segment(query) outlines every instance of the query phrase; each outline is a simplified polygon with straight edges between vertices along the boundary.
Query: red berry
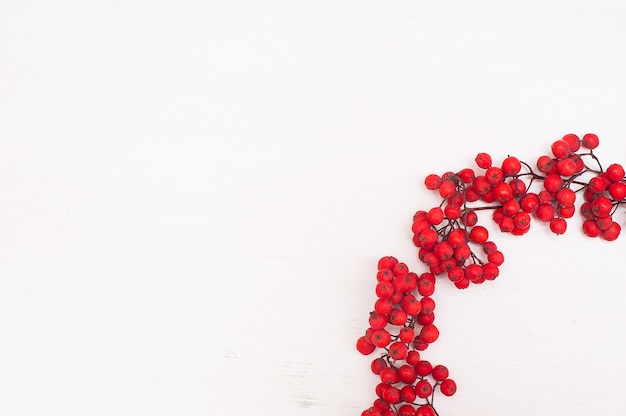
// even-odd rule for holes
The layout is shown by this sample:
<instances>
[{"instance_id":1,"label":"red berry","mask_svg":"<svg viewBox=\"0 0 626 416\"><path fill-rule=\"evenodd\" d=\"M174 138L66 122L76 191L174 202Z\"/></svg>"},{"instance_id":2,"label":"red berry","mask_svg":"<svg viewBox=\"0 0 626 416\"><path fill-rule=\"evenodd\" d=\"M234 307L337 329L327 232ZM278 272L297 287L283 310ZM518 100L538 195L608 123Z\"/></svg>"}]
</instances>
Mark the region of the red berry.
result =
<instances>
[{"instance_id":1,"label":"red berry","mask_svg":"<svg viewBox=\"0 0 626 416\"><path fill-rule=\"evenodd\" d=\"M388 318L390 324L400 326L405 324L408 318L406 312L401 309L393 309Z\"/></svg>"},{"instance_id":2,"label":"red berry","mask_svg":"<svg viewBox=\"0 0 626 416\"><path fill-rule=\"evenodd\" d=\"M502 206L503 212L506 216L512 216L520 211L520 203L516 200L514 199L510 199L505 202L504 202Z\"/></svg>"},{"instance_id":3,"label":"red berry","mask_svg":"<svg viewBox=\"0 0 626 416\"><path fill-rule=\"evenodd\" d=\"M428 405L421 405L417 410L415 414L415 416L435 416L436 414L432 406Z\"/></svg>"},{"instance_id":4,"label":"red berry","mask_svg":"<svg viewBox=\"0 0 626 416\"><path fill-rule=\"evenodd\" d=\"M493 196L497 202L502 203L512 198L513 192L511 187L508 183L504 182L498 182L493 188Z\"/></svg>"},{"instance_id":5,"label":"red berry","mask_svg":"<svg viewBox=\"0 0 626 416\"><path fill-rule=\"evenodd\" d=\"M566 231L567 227L567 224L565 220L561 218L553 218L550 222L550 230L557 235L562 234Z\"/></svg>"},{"instance_id":6,"label":"red berry","mask_svg":"<svg viewBox=\"0 0 626 416\"><path fill-rule=\"evenodd\" d=\"M393 304L389 298L379 298L375 303L374 307L374 311L378 314L381 315L385 315L391 312L393 308Z\"/></svg>"},{"instance_id":7,"label":"red berry","mask_svg":"<svg viewBox=\"0 0 626 416\"><path fill-rule=\"evenodd\" d=\"M431 343L437 340L439 336L439 331L437 327L433 324L431 324L424 326L420 331L420 337L423 341L427 343Z\"/></svg>"},{"instance_id":8,"label":"red berry","mask_svg":"<svg viewBox=\"0 0 626 416\"><path fill-rule=\"evenodd\" d=\"M469 168L465 168L458 172L457 175L465 184L467 184L471 183L475 176L475 174L473 170Z\"/></svg>"},{"instance_id":9,"label":"red berry","mask_svg":"<svg viewBox=\"0 0 626 416\"><path fill-rule=\"evenodd\" d=\"M622 182L615 182L610 185L608 191L611 196L614 200L619 201L624 200L626 197L626 183Z\"/></svg>"},{"instance_id":10,"label":"red berry","mask_svg":"<svg viewBox=\"0 0 626 416\"><path fill-rule=\"evenodd\" d=\"M562 188L557 192L556 199L560 205L573 205L575 201L576 197L576 195L574 191L573 191L569 188Z\"/></svg>"},{"instance_id":11,"label":"red berry","mask_svg":"<svg viewBox=\"0 0 626 416\"><path fill-rule=\"evenodd\" d=\"M608 185L608 184L607 180L600 176L596 176L598 177L591 178L589 181L587 190L588 189L594 193L601 193L605 191Z\"/></svg>"},{"instance_id":12,"label":"red berry","mask_svg":"<svg viewBox=\"0 0 626 416\"><path fill-rule=\"evenodd\" d=\"M567 141L563 140L557 140L552 144L551 149L554 156L558 159L562 159L566 157L570 154L570 149L569 144Z\"/></svg>"},{"instance_id":13,"label":"red berry","mask_svg":"<svg viewBox=\"0 0 626 416\"><path fill-rule=\"evenodd\" d=\"M582 142L582 146L588 149L595 149L599 144L599 140L597 136L597 135L590 133L583 135Z\"/></svg>"},{"instance_id":14,"label":"red berry","mask_svg":"<svg viewBox=\"0 0 626 416\"><path fill-rule=\"evenodd\" d=\"M416 412L415 408L411 405L407 404L401 406L398 410L398 416L415 416ZM413 401L408 401L411 402Z\"/></svg>"},{"instance_id":15,"label":"red berry","mask_svg":"<svg viewBox=\"0 0 626 416\"><path fill-rule=\"evenodd\" d=\"M435 207L428 211L427 217L427 221L431 224L433 225L437 225L439 224L443 221L444 217L444 215L443 210L439 207Z\"/></svg>"},{"instance_id":16,"label":"red berry","mask_svg":"<svg viewBox=\"0 0 626 416\"><path fill-rule=\"evenodd\" d=\"M376 295L380 298L388 298L392 296L394 291L394 288L392 283L387 281L382 281L377 284L375 289Z\"/></svg>"},{"instance_id":17,"label":"red berry","mask_svg":"<svg viewBox=\"0 0 626 416\"><path fill-rule=\"evenodd\" d=\"M539 157L536 163L537 168L543 173L547 173L551 171L553 169L554 165L554 160L550 157L546 155L544 155Z\"/></svg>"},{"instance_id":18,"label":"red berry","mask_svg":"<svg viewBox=\"0 0 626 416\"><path fill-rule=\"evenodd\" d=\"M457 389L456 384L454 380L447 378L449 379L444 380L440 385L440 390L443 394L447 396L451 396L454 395Z\"/></svg>"},{"instance_id":19,"label":"red berry","mask_svg":"<svg viewBox=\"0 0 626 416\"><path fill-rule=\"evenodd\" d=\"M376 347L383 348L387 346L391 341L391 337L389 333L385 330L383 329L377 329L372 335L372 342Z\"/></svg>"},{"instance_id":20,"label":"red berry","mask_svg":"<svg viewBox=\"0 0 626 416\"><path fill-rule=\"evenodd\" d=\"M476 156L475 161L479 168L485 169L489 168L492 164L492 159L490 155L486 153L480 153Z\"/></svg>"},{"instance_id":21,"label":"red berry","mask_svg":"<svg viewBox=\"0 0 626 416\"><path fill-rule=\"evenodd\" d=\"M602 231L598 226L594 220L590 219L584 221L582 227L583 231L587 236L592 237L596 237L600 235Z\"/></svg>"},{"instance_id":22,"label":"red berry","mask_svg":"<svg viewBox=\"0 0 626 416\"><path fill-rule=\"evenodd\" d=\"M435 174L431 174L426 177L424 182L427 189L432 190L440 189L439 188L442 182L442 178Z\"/></svg>"},{"instance_id":23,"label":"red berry","mask_svg":"<svg viewBox=\"0 0 626 416\"><path fill-rule=\"evenodd\" d=\"M603 231L602 232L600 236L605 240L608 241L613 241L618 238L619 235L621 231L621 227L617 222L613 222L609 228Z\"/></svg>"},{"instance_id":24,"label":"red berry","mask_svg":"<svg viewBox=\"0 0 626 416\"><path fill-rule=\"evenodd\" d=\"M538 207L535 213L535 214L539 220L546 222L548 222L553 219L555 214L555 210L553 206L551 204L547 203L543 203L538 206Z\"/></svg>"},{"instance_id":25,"label":"red berry","mask_svg":"<svg viewBox=\"0 0 626 416\"><path fill-rule=\"evenodd\" d=\"M387 367L381 370L380 375L381 382L388 385L398 383L400 380L398 373L396 368L392 366L393 367Z\"/></svg>"},{"instance_id":26,"label":"red berry","mask_svg":"<svg viewBox=\"0 0 626 416\"><path fill-rule=\"evenodd\" d=\"M526 192L527 188L526 183L519 179L513 179L509 184L511 187L513 194L514 198L515 197L523 196Z\"/></svg>"},{"instance_id":27,"label":"red berry","mask_svg":"<svg viewBox=\"0 0 626 416\"><path fill-rule=\"evenodd\" d=\"M564 177L568 177L572 175L576 172L577 166L576 162L571 158L564 158L566 159L559 160L556 165L556 169L558 174Z\"/></svg>"},{"instance_id":28,"label":"red berry","mask_svg":"<svg viewBox=\"0 0 626 416\"><path fill-rule=\"evenodd\" d=\"M422 379L417 383L415 389L417 397L424 398L430 397L430 394L431 396L433 390L432 386L428 380L424 379Z\"/></svg>"},{"instance_id":29,"label":"red berry","mask_svg":"<svg viewBox=\"0 0 626 416\"><path fill-rule=\"evenodd\" d=\"M443 181L439 188L439 193L442 198L445 198L451 195L456 189L456 184L451 180L447 180Z\"/></svg>"},{"instance_id":30,"label":"red berry","mask_svg":"<svg viewBox=\"0 0 626 416\"><path fill-rule=\"evenodd\" d=\"M394 265L398 263L398 261L395 257L389 256L385 256L387 257L382 257L378 262L378 270L387 269L392 269Z\"/></svg>"},{"instance_id":31,"label":"red berry","mask_svg":"<svg viewBox=\"0 0 626 416\"><path fill-rule=\"evenodd\" d=\"M409 351L409 352L406 359L407 364L409 364L415 367L420 360L420 356L419 352L415 351Z\"/></svg>"},{"instance_id":32,"label":"red berry","mask_svg":"<svg viewBox=\"0 0 626 416\"><path fill-rule=\"evenodd\" d=\"M389 354L392 359L397 360L404 360L406 357L408 353L408 349L405 343L401 342L393 342L389 347Z\"/></svg>"},{"instance_id":33,"label":"red berry","mask_svg":"<svg viewBox=\"0 0 626 416\"><path fill-rule=\"evenodd\" d=\"M358 338L356 345L357 350L362 354L364 355L368 355L372 353L373 353L376 348L376 346L372 344L367 341L365 336L361 336L363 337Z\"/></svg>"},{"instance_id":34,"label":"red berry","mask_svg":"<svg viewBox=\"0 0 626 416\"><path fill-rule=\"evenodd\" d=\"M432 373L432 375L434 379L438 381L442 381L448 378L449 374L449 371L447 367L443 365L437 365L433 368Z\"/></svg>"},{"instance_id":35,"label":"red berry","mask_svg":"<svg viewBox=\"0 0 626 416\"><path fill-rule=\"evenodd\" d=\"M388 367L387 363L384 359L379 357L380 358L377 358L372 361L370 366L373 373L377 375L381 374L380 373L383 369Z\"/></svg>"},{"instance_id":36,"label":"red berry","mask_svg":"<svg viewBox=\"0 0 626 416\"><path fill-rule=\"evenodd\" d=\"M492 185L494 185L503 181L504 177L504 173L503 172L500 168L496 167L491 167L486 170L485 175L486 180Z\"/></svg>"},{"instance_id":37,"label":"red berry","mask_svg":"<svg viewBox=\"0 0 626 416\"><path fill-rule=\"evenodd\" d=\"M502 172L507 176L512 176L516 175L520 172L521 168L521 164L519 160L515 157L508 157L503 161L502 166Z\"/></svg>"},{"instance_id":38,"label":"red berry","mask_svg":"<svg viewBox=\"0 0 626 416\"><path fill-rule=\"evenodd\" d=\"M514 226L518 228L523 228L521 229L528 228L530 225L530 221L531 219L529 214L525 212L518 212L513 218Z\"/></svg>"},{"instance_id":39,"label":"red berry","mask_svg":"<svg viewBox=\"0 0 626 416\"><path fill-rule=\"evenodd\" d=\"M400 330L399 334L399 338L402 342L409 343L413 342L413 341L415 337L415 330L409 327L405 327Z\"/></svg>"},{"instance_id":40,"label":"red berry","mask_svg":"<svg viewBox=\"0 0 626 416\"><path fill-rule=\"evenodd\" d=\"M383 393L383 397L382 397L385 401L389 403L394 404L400 403L400 390L395 387L391 386L389 386Z\"/></svg>"},{"instance_id":41,"label":"red berry","mask_svg":"<svg viewBox=\"0 0 626 416\"><path fill-rule=\"evenodd\" d=\"M533 193L527 193L521 200L520 204L523 211L529 213L534 213L537 209L540 203L539 199L537 195Z\"/></svg>"},{"instance_id":42,"label":"red berry","mask_svg":"<svg viewBox=\"0 0 626 416\"><path fill-rule=\"evenodd\" d=\"M558 191L561 187L563 183L563 180L559 175L555 174L550 174L545 177L544 182L544 188L549 192L553 193Z\"/></svg>"},{"instance_id":43,"label":"red berry","mask_svg":"<svg viewBox=\"0 0 626 416\"><path fill-rule=\"evenodd\" d=\"M580 141L579 137L575 134L567 134L561 139L567 141L570 149L573 153L574 152L578 151L580 147Z\"/></svg>"},{"instance_id":44,"label":"red berry","mask_svg":"<svg viewBox=\"0 0 626 416\"><path fill-rule=\"evenodd\" d=\"M482 244L488 240L488 235L489 237L488 231L485 227L477 225L472 228L469 234L469 239L479 244Z\"/></svg>"},{"instance_id":45,"label":"red berry","mask_svg":"<svg viewBox=\"0 0 626 416\"><path fill-rule=\"evenodd\" d=\"M598 196L591 204L591 210L593 214L597 217L604 217L610 215L612 208L613 208L611 200L603 196Z\"/></svg>"},{"instance_id":46,"label":"red berry","mask_svg":"<svg viewBox=\"0 0 626 416\"><path fill-rule=\"evenodd\" d=\"M416 371L418 375L419 376L423 377L428 376L431 372L433 368L430 362L425 360L420 360L415 366Z\"/></svg>"},{"instance_id":47,"label":"red berry","mask_svg":"<svg viewBox=\"0 0 626 416\"><path fill-rule=\"evenodd\" d=\"M624 168L619 164L611 164L606 170L605 174L608 179L612 182L616 182L623 179L625 174Z\"/></svg>"},{"instance_id":48,"label":"red berry","mask_svg":"<svg viewBox=\"0 0 626 416\"><path fill-rule=\"evenodd\" d=\"M475 211L468 211L463 215L462 220L465 225L469 227L473 226L477 223L478 217Z\"/></svg>"},{"instance_id":49,"label":"red berry","mask_svg":"<svg viewBox=\"0 0 626 416\"><path fill-rule=\"evenodd\" d=\"M489 253L487 257L489 262L495 264L496 266L500 266L504 262L504 258L503 254L499 251L495 251L490 253Z\"/></svg>"}]
</instances>

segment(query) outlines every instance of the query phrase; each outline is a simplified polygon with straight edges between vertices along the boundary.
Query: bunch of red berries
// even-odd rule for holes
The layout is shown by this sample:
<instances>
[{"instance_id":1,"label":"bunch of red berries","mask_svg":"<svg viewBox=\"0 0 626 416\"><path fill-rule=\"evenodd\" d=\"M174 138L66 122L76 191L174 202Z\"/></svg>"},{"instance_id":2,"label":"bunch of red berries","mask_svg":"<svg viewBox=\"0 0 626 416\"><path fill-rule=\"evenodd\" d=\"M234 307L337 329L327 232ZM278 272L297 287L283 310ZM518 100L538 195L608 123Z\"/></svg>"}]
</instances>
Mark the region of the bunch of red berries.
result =
<instances>
[{"instance_id":1,"label":"bunch of red berries","mask_svg":"<svg viewBox=\"0 0 626 416\"><path fill-rule=\"evenodd\" d=\"M493 219L501 231L520 236L528 232L533 218L548 224L554 234L563 234L567 228L567 220L575 215L577 194L582 193L584 201L579 209L584 218L582 229L586 235L612 241L619 236L622 227L612 218L618 206L626 202L625 168L618 164L611 164L605 171L593 151L600 144L596 134L587 134L581 139L574 134L568 134L551 144L551 155L541 155L533 167L513 156L506 157L499 166L495 166L489 153L479 153L474 160L479 169L466 168L459 171L428 175L425 180L426 187L439 193L443 200L440 205L427 211L421 210L414 214L412 226L414 245L419 248L418 257L430 270L420 275L409 271L408 266L392 257L383 257L378 263L376 292L377 298L369 319L369 327L357 343L357 349L364 355L372 354L377 348L383 349L381 356L372 361L371 370L381 378L376 390L378 397L370 408L363 411L362 416L431 416L437 414L432 405L436 390L447 396L454 394L457 385L448 376L447 367L440 365L434 366L420 357L420 353L439 337L439 330L434 324L434 291L437 276L445 273L457 288L465 289L472 283L479 284L497 277L504 258L484 226L478 224L478 211L491 210Z\"/></svg>"},{"instance_id":2,"label":"bunch of red berries","mask_svg":"<svg viewBox=\"0 0 626 416\"><path fill-rule=\"evenodd\" d=\"M371 364L371 371L380 377L380 382L375 389L378 397L370 408L363 412L361 416L434 416L433 399L437 390L448 397L456 392L456 383L448 377L448 369L442 365L432 366L429 361L422 360L419 351L424 350L439 337L439 331L434 324L435 301L429 296L434 293L435 277L432 273L426 272L420 275L410 272L406 264L398 262L396 258L390 256L379 259L378 266L376 291L377 299L369 319L369 326L364 335L357 340L357 348L363 355L369 355L379 348L385 351L380 357L374 359ZM416 289L419 297L413 294Z\"/></svg>"}]
</instances>

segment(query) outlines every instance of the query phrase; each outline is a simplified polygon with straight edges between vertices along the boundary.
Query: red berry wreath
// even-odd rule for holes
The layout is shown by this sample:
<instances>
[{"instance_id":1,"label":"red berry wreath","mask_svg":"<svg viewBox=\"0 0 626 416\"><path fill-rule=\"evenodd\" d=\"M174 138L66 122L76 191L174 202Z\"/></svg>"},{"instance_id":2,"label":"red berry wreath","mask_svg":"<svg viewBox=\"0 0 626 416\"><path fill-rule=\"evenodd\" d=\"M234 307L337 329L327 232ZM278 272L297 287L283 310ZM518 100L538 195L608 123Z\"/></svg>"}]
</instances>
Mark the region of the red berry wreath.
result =
<instances>
[{"instance_id":1,"label":"red berry wreath","mask_svg":"<svg viewBox=\"0 0 626 416\"><path fill-rule=\"evenodd\" d=\"M579 210L584 219L582 230L587 236L612 241L619 236L622 227L612 219L617 207L626 201L625 169L619 164L611 164L604 170L594 151L600 142L595 134L586 134L580 139L576 134L568 134L551 145L551 154L538 157L534 167L512 156L505 158L499 167L494 166L490 154L480 153L474 158L479 171L469 168L454 172L427 175L424 183L427 188L438 192L443 200L439 206L415 213L412 224L413 242L418 249L418 257L429 269L423 273L410 272L407 265L390 256L381 258L378 263L375 291L377 298L369 318L369 327L356 343L357 350L366 356L381 348L381 355L371 362L371 371L380 378L373 405L362 412L362 416L433 416L438 414L433 405L434 395L452 396L456 391L456 384L445 365L433 365L422 357L422 352L439 337L439 330L434 322L435 303L431 297L434 293L437 276L445 275L459 290L497 278L504 256L490 237L487 228L479 225L477 212L489 210L500 231L522 236L529 231L532 217L547 223L554 234L563 234L567 228L567 220L574 215L577 196L582 194L583 200Z\"/></svg>"}]
</instances>

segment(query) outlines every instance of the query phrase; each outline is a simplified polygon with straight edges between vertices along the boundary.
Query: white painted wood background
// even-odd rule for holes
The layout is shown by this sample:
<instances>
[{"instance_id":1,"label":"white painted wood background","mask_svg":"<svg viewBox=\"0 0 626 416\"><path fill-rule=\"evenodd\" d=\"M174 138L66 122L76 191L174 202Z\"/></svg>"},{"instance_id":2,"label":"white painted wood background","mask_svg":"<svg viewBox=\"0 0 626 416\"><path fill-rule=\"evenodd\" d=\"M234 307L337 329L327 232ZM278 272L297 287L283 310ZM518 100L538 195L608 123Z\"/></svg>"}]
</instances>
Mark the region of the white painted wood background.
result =
<instances>
[{"instance_id":1,"label":"white painted wood background","mask_svg":"<svg viewBox=\"0 0 626 416\"><path fill-rule=\"evenodd\" d=\"M355 340L365 329L374 300L375 263L381 255L395 255L420 272L410 237L411 214L437 201L421 184L426 174L468 167L478 151L489 151L498 162L510 153L532 163L561 134L596 132L602 141L597 153L605 163L626 162L625 75L626 4L618 1L345 1L74 1L0 0L0 415L357 415L374 400L375 377L368 372L370 359L354 351ZM537 223L525 237L495 236L507 259L498 280L460 292L442 280L435 295L441 338L424 355L434 363L446 363L459 386L458 396L437 403L441 416L619 415L625 406L624 237L612 244L582 238L576 218L565 236L555 237Z\"/></svg>"}]
</instances>

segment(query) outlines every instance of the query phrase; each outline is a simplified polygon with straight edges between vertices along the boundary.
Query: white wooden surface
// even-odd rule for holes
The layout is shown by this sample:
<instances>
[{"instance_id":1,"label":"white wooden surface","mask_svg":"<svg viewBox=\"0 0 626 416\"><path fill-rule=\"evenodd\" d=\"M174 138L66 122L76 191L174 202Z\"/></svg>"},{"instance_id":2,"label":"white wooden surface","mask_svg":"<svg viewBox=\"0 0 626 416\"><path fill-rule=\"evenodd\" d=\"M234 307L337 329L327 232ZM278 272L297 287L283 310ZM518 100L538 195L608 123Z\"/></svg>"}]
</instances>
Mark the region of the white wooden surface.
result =
<instances>
[{"instance_id":1,"label":"white wooden surface","mask_svg":"<svg viewBox=\"0 0 626 416\"><path fill-rule=\"evenodd\" d=\"M509 153L531 162L564 133L596 132L602 141L597 153L603 161L626 163L626 126L624 122L626 5L617 1L344 1L69 1L0 1L0 415L358 415L374 398L375 377L368 372L370 359L354 351L354 340L363 333L374 299L375 262L382 255L395 255L419 271L409 232L412 213L436 202L421 184L425 174L468 167L478 151L488 151L499 161ZM438 402L440 415L552 415L618 414L624 407L624 237L612 244L582 238L575 220L565 236L555 237L537 224L524 238L496 237L507 258L497 281L460 292L442 280L435 295L441 339L425 353L429 361L446 364L459 385L458 396Z\"/></svg>"}]
</instances>

